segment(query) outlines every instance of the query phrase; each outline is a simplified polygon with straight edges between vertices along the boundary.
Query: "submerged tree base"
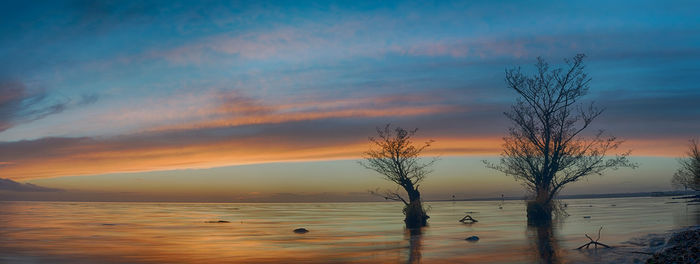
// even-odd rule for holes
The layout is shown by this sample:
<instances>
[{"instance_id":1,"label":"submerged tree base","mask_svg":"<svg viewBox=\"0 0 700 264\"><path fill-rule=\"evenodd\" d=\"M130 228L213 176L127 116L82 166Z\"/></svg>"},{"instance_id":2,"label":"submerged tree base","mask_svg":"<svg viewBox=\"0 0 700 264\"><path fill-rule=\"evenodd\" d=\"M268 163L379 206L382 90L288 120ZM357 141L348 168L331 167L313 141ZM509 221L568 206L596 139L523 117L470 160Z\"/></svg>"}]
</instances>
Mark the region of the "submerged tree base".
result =
<instances>
[{"instance_id":1,"label":"submerged tree base","mask_svg":"<svg viewBox=\"0 0 700 264\"><path fill-rule=\"evenodd\" d=\"M404 220L407 228L416 228L423 227L427 225L427 219L430 217L426 213L420 201L413 201L404 207L405 220Z\"/></svg>"},{"instance_id":2,"label":"submerged tree base","mask_svg":"<svg viewBox=\"0 0 700 264\"><path fill-rule=\"evenodd\" d=\"M535 226L547 226L552 224L552 210L551 205L545 204L535 201L529 201L527 204L527 211L528 225Z\"/></svg>"}]
</instances>

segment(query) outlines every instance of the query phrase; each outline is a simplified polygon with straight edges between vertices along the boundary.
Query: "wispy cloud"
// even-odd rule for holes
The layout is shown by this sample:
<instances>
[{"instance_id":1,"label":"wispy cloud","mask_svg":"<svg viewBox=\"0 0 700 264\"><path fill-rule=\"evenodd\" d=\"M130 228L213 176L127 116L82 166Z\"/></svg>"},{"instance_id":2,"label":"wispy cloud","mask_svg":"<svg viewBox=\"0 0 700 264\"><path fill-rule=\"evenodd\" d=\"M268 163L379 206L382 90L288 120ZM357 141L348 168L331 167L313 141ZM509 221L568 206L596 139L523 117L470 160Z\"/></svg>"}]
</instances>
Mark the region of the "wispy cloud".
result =
<instances>
[{"instance_id":1,"label":"wispy cloud","mask_svg":"<svg viewBox=\"0 0 700 264\"><path fill-rule=\"evenodd\" d=\"M6 80L0 80L0 132L18 124L34 121L50 115L62 112L67 108L69 102L53 102L47 98L47 93L42 90L31 91L21 82Z\"/></svg>"},{"instance_id":2,"label":"wispy cloud","mask_svg":"<svg viewBox=\"0 0 700 264\"><path fill-rule=\"evenodd\" d=\"M316 100L270 104L241 94L240 92L227 92L216 92L217 103L212 107L201 109L197 112L198 117L191 123L184 123L156 128L150 130L163 130L226 127L259 124L270 124L325 119L395 117L415 116L466 111L465 106L447 104L434 97L427 94L417 94L391 95L359 98Z\"/></svg>"}]
</instances>

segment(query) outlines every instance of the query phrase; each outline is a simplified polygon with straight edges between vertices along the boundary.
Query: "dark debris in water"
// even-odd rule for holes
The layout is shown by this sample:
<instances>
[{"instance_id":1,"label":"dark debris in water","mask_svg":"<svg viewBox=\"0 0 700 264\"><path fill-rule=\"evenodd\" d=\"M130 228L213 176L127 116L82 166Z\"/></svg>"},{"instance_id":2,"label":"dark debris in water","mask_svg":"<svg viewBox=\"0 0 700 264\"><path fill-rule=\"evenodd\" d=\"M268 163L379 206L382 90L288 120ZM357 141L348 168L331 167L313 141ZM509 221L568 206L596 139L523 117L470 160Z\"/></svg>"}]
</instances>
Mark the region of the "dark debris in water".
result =
<instances>
[{"instance_id":1,"label":"dark debris in water","mask_svg":"<svg viewBox=\"0 0 700 264\"><path fill-rule=\"evenodd\" d=\"M458 221L467 224L475 223L479 221L475 219L470 215L467 215Z\"/></svg>"}]
</instances>

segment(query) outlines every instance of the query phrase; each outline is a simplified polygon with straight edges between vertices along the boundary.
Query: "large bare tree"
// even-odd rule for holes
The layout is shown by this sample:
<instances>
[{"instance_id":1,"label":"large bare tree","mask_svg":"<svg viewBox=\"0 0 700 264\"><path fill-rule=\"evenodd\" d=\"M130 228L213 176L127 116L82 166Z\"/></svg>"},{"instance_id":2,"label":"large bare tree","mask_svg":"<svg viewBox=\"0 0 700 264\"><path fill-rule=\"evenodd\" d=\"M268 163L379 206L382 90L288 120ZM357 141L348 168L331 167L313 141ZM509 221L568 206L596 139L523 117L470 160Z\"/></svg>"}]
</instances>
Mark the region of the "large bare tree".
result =
<instances>
[{"instance_id":1,"label":"large bare tree","mask_svg":"<svg viewBox=\"0 0 700 264\"><path fill-rule=\"evenodd\" d=\"M566 67L553 69L540 57L535 65L536 71L533 75L525 75L519 67L506 70L505 79L507 86L518 94L516 101L505 115L513 123L504 139L503 151L498 163L486 162L487 167L495 169L513 177L524 184L531 193L533 198L528 204L528 220L531 225L549 224L552 218L553 200L566 184L572 183L592 174L602 174L607 169L616 169L620 167L635 167L628 159L629 152L612 156L607 156L621 145L621 141L612 136L605 136L602 130L587 138L582 134L603 111L592 103L585 105L579 101L588 93L590 80L584 69L584 54L579 54L570 59L565 59Z\"/></svg>"},{"instance_id":2,"label":"large bare tree","mask_svg":"<svg viewBox=\"0 0 700 264\"><path fill-rule=\"evenodd\" d=\"M687 157L680 159L679 160L680 167L673 176L672 181L673 185L677 187L683 187L687 189L691 189L696 191L700 191L700 150L698 147L698 143L696 139L691 139L689 145L689 149L687 153Z\"/></svg>"},{"instance_id":3,"label":"large bare tree","mask_svg":"<svg viewBox=\"0 0 700 264\"><path fill-rule=\"evenodd\" d=\"M418 130L406 130L400 127L392 128L389 123L383 128L377 128L377 137L368 137L373 147L363 154L364 161L359 161L361 165L380 174L387 180L393 182L405 190L407 197L402 196L398 191L388 191L382 192L378 191L372 192L386 199L400 201L404 204L405 223L408 228L413 228L425 226L429 217L423 207L419 189L420 184L431 171L431 166L436 162L436 158L425 160L420 157L422 152L432 144L432 140L418 146L413 144L412 138Z\"/></svg>"}]
</instances>

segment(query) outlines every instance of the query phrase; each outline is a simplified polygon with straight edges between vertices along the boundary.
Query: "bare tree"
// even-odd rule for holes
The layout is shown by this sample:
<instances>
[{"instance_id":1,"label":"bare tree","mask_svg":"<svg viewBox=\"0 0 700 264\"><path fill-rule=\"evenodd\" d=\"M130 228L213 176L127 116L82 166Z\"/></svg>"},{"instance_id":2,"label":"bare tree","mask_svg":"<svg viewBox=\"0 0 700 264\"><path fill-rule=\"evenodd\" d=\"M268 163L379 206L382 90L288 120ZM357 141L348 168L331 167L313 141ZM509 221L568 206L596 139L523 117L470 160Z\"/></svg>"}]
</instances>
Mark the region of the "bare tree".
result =
<instances>
[{"instance_id":1,"label":"bare tree","mask_svg":"<svg viewBox=\"0 0 700 264\"><path fill-rule=\"evenodd\" d=\"M425 226L429 217L423 207L419 190L420 183L424 180L425 176L433 171L429 168L435 163L437 159L423 160L420 156L423 150L429 147L433 141L426 142L421 146L415 146L411 140L417 131L417 129L409 131L399 127L392 129L389 123L383 129L377 128L377 137L368 137L374 147L363 154L364 160L359 163L366 168L377 172L382 175L385 179L395 183L406 191L407 199L396 191L371 192L386 199L400 201L404 204L405 223L408 228L413 228Z\"/></svg>"},{"instance_id":2,"label":"bare tree","mask_svg":"<svg viewBox=\"0 0 700 264\"><path fill-rule=\"evenodd\" d=\"M581 135L603 111L592 103L584 106L579 100L588 93L590 79L584 71L583 54L579 54L570 59L565 59L566 67L553 69L540 57L535 65L537 72L530 76L526 76L519 67L506 70L505 80L509 88L513 89L519 96L510 111L503 113L513 124L504 140L503 151L498 163L485 162L488 167L502 172L522 182L532 194L533 198L528 204L528 220L531 225L549 224L552 218L553 200L566 184L575 182L591 174L601 174L607 169L616 169L620 167L636 167L628 159L629 151L619 155L608 157L609 152L618 148L622 142L612 136L604 136L602 129L589 138Z\"/></svg>"},{"instance_id":3,"label":"bare tree","mask_svg":"<svg viewBox=\"0 0 700 264\"><path fill-rule=\"evenodd\" d=\"M672 184L677 187L682 187L686 189L691 189L696 191L700 191L700 151L698 148L698 143L696 139L692 139L689 144L689 148L686 158L679 159L680 168L677 170L672 179Z\"/></svg>"}]
</instances>

